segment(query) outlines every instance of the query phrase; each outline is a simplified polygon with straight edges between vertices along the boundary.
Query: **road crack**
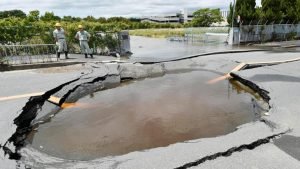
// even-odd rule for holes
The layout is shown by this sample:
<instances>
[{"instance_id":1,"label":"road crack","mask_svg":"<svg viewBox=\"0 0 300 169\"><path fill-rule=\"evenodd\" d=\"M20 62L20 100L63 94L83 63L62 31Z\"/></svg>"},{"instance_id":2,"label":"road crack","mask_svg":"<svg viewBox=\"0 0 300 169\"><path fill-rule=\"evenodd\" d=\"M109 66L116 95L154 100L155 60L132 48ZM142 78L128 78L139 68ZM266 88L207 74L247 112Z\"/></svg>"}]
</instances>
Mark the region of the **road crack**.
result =
<instances>
[{"instance_id":1,"label":"road crack","mask_svg":"<svg viewBox=\"0 0 300 169\"><path fill-rule=\"evenodd\" d=\"M214 160L220 157L228 157L237 152L241 152L245 150L252 150L260 146L272 142L270 141L285 134L291 131L289 130L278 134L277 134L261 139L258 140L249 144L244 144L240 146L231 148L226 151L222 152L220 152L210 155L204 157L198 160L193 162L187 163L179 167L175 168L176 169L186 169L188 168L197 166L207 161Z\"/></svg>"}]
</instances>

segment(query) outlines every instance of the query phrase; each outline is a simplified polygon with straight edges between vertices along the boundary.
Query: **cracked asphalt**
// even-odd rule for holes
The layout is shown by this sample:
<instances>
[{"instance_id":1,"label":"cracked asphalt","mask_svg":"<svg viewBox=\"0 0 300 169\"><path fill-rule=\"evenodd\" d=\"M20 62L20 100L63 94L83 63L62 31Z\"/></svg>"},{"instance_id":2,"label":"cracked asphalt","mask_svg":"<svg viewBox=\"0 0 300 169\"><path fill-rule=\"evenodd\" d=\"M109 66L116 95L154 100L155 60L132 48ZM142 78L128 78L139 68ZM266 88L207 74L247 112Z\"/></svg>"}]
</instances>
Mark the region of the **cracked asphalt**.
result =
<instances>
[{"instance_id":1,"label":"cracked asphalt","mask_svg":"<svg viewBox=\"0 0 300 169\"><path fill-rule=\"evenodd\" d=\"M262 89L269 92L270 99L269 103L270 109L267 116L263 116L261 121L252 122L238 127L235 132L219 137L199 139L143 151L130 153L122 156L108 157L91 161L72 161L51 157L35 150L28 145L20 150L22 157L20 161L9 160L0 149L0 168L23 168L27 167L36 168L120 168L124 169L143 168L249 168L273 169L278 168L300 168L299 155L300 131L299 120L300 122L299 97L300 61L289 62L276 65L260 67L233 72L238 77L249 81L257 85ZM76 84L71 84L52 95L61 97L77 86L109 74L118 76L122 79L134 79L161 76L165 74L190 70L205 70L217 73L216 78L227 74L241 63L282 61L299 58L299 52L277 52L257 51L244 53L230 53L195 57L188 59L162 63L145 65L134 63L88 63L62 67L20 71L0 72L0 97L5 97L23 94L42 92L46 92L64 83L77 79ZM30 97L29 96L17 99L0 101L0 145L3 146L15 131L14 119L19 115ZM108 82L119 83L113 79ZM11 150L13 145L7 145Z\"/></svg>"}]
</instances>

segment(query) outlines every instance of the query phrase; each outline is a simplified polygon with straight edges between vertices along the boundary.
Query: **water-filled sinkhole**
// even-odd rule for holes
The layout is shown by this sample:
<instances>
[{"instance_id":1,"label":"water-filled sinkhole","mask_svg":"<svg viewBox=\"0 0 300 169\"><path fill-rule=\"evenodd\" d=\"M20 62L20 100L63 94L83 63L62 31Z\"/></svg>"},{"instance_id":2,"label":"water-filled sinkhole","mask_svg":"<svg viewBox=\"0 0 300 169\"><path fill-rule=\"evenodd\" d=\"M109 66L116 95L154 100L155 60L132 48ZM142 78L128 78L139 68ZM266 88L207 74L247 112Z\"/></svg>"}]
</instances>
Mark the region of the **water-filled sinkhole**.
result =
<instances>
[{"instance_id":1,"label":"water-filled sinkhole","mask_svg":"<svg viewBox=\"0 0 300 169\"><path fill-rule=\"evenodd\" d=\"M207 84L206 82L221 75L205 71L193 71L193 72L174 74L168 74L162 77L151 78L133 82L115 88L97 92L81 99L77 102L75 107L66 108L62 110L48 122L39 126L38 130L31 133L28 139L34 148L53 156L66 159L83 160L89 160L109 156L120 155L135 151L139 151L157 147L161 147L176 143L194 139L220 136L234 131L237 126L255 120L250 95L238 93L228 80L221 81L214 84Z\"/></svg>"}]
</instances>

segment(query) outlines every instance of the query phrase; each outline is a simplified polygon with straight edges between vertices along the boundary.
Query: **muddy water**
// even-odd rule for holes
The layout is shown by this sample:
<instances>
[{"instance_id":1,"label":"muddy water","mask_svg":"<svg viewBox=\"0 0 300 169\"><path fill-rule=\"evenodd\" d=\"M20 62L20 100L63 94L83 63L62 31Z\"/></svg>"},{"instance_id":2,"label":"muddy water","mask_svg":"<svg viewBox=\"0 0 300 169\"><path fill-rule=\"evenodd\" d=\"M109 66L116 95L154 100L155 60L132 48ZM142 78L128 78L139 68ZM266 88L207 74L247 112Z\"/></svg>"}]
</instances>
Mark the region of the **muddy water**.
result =
<instances>
[{"instance_id":1,"label":"muddy water","mask_svg":"<svg viewBox=\"0 0 300 169\"><path fill-rule=\"evenodd\" d=\"M230 50L237 49L250 49L249 47L233 46L227 45L221 41L217 43L197 43L177 42L173 42L163 38L162 39L158 38L154 38L135 36L131 36L131 50L134 54L129 58L134 61L157 61L168 60L176 58L183 58L192 55L200 54L210 52L214 52Z\"/></svg>"},{"instance_id":2,"label":"muddy water","mask_svg":"<svg viewBox=\"0 0 300 169\"><path fill-rule=\"evenodd\" d=\"M40 126L37 132L33 133L30 139L33 147L48 154L66 159L87 160L109 156L126 154L130 152L165 146L178 142L200 138L209 137L213 137L226 134L234 131L236 127L244 123L254 120L254 114L252 113L251 100L250 96L237 94L228 81L222 81L213 85L206 84L207 81L220 76L214 73L199 71L192 72L179 74L169 74L162 77L139 81L113 89L102 91L81 99L77 102L75 107L70 107L63 110L54 117L51 121Z\"/></svg>"}]
</instances>

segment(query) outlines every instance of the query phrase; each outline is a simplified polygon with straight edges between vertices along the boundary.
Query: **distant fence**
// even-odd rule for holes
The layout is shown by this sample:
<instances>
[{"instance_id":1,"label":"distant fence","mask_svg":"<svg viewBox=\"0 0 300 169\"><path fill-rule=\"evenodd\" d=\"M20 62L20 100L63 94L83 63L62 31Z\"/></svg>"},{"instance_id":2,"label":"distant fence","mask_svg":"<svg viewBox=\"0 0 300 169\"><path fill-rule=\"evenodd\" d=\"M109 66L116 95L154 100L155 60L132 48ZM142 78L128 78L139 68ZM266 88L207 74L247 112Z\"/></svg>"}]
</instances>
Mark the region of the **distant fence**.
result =
<instances>
[{"instance_id":1,"label":"distant fence","mask_svg":"<svg viewBox=\"0 0 300 169\"><path fill-rule=\"evenodd\" d=\"M52 62L57 61L56 52L56 45L52 44L36 44L32 45L0 45L0 62L7 64L13 65L24 64L41 63Z\"/></svg>"},{"instance_id":2,"label":"distant fence","mask_svg":"<svg viewBox=\"0 0 300 169\"><path fill-rule=\"evenodd\" d=\"M255 42L276 41L282 41L299 38L300 36L300 24L275 24L271 25L244 25L240 26L240 41L241 43L250 42Z\"/></svg>"},{"instance_id":3,"label":"distant fence","mask_svg":"<svg viewBox=\"0 0 300 169\"><path fill-rule=\"evenodd\" d=\"M174 41L182 41L195 43L199 42L204 43L222 43L226 40L228 36L228 32L229 28L227 27L193 27L189 28L185 28L184 31L184 36L179 36L181 35L170 37L169 36L169 40Z\"/></svg>"}]
</instances>

